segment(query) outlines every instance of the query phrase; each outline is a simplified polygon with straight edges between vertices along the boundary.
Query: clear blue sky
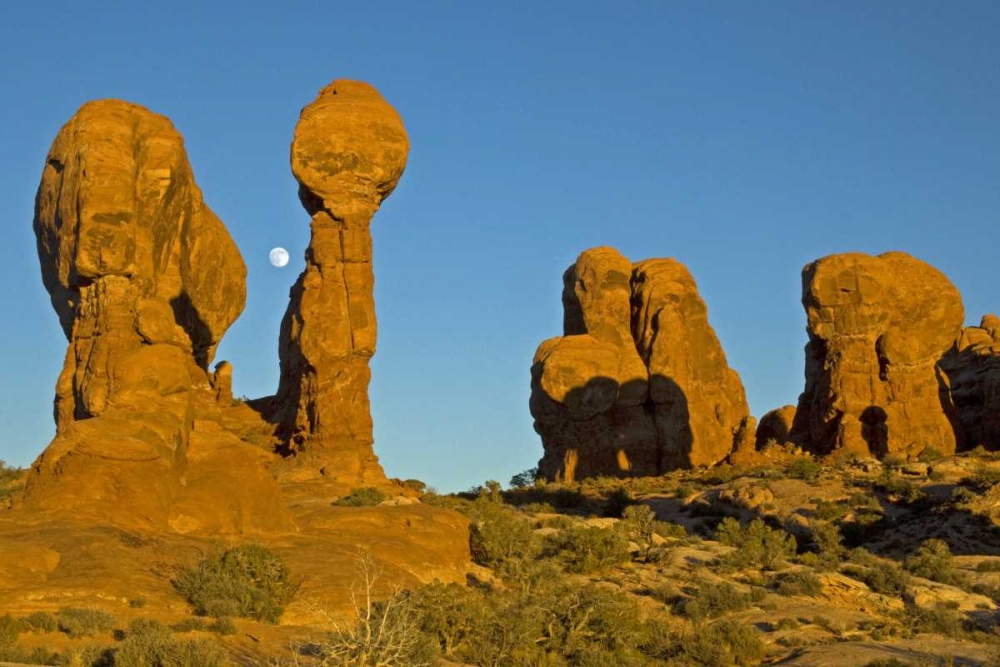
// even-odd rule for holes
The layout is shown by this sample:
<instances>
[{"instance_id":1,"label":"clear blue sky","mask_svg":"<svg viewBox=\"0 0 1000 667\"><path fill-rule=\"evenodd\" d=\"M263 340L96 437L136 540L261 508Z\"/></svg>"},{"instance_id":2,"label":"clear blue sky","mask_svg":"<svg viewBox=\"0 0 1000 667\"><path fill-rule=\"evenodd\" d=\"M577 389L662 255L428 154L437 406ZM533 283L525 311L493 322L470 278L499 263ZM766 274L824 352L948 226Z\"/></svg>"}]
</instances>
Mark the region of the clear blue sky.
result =
<instances>
[{"instance_id":1,"label":"clear blue sky","mask_svg":"<svg viewBox=\"0 0 1000 667\"><path fill-rule=\"evenodd\" d=\"M561 332L561 273L586 246L612 244L633 259L672 255L691 267L732 366L742 374L754 414L795 400L803 385L804 315L799 300L801 266L834 252L905 250L941 268L963 292L969 323L1000 309L1000 3L989 1L693 2L329 2L4 2L0 8L0 209L8 259L1 264L0 458L26 466L52 437L51 400L66 344L40 280L31 223L33 199L46 153L59 127L88 99L119 96L169 116L184 136L198 182L243 252L249 268L247 310L225 338L218 357L234 362L236 393L263 396L277 387L277 331L309 237L288 164L288 147L299 110L334 77L372 82L403 115L413 145L406 174L373 223L379 339L371 389L377 453L389 475L420 478L446 491L531 468L542 452L528 412L529 368L536 344ZM269 267L266 252L281 244L294 258L285 270Z\"/></svg>"}]
</instances>

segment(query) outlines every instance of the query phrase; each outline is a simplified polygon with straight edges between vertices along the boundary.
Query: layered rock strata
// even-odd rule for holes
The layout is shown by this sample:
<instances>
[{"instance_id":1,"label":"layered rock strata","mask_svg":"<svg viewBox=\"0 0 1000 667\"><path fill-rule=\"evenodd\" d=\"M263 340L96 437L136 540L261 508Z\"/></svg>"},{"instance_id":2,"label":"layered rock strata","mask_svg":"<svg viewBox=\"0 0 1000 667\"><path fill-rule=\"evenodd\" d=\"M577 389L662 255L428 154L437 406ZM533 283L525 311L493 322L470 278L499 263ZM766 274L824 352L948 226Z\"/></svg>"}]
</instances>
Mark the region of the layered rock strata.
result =
<instances>
[{"instance_id":1,"label":"layered rock strata","mask_svg":"<svg viewBox=\"0 0 1000 667\"><path fill-rule=\"evenodd\" d=\"M947 380L938 365L958 335L964 316L961 297L952 283L935 268L902 252L891 252L877 256L855 253L829 256L807 265L803 271L803 305L807 311L809 341L806 347L806 387L798 402L791 438L816 454L825 455L841 452L880 457L889 453L910 456L930 446L946 454L954 453L956 445Z\"/></svg>"},{"instance_id":2,"label":"layered rock strata","mask_svg":"<svg viewBox=\"0 0 1000 667\"><path fill-rule=\"evenodd\" d=\"M715 464L724 459L742 439L750 421L743 388L738 375L729 367L692 277L684 266L673 259L653 259L634 264L611 247L587 249L564 274L564 335L541 343L533 360L530 408L546 452L538 467L547 478L567 481L597 475L655 475L672 468Z\"/></svg>"},{"instance_id":3,"label":"layered rock strata","mask_svg":"<svg viewBox=\"0 0 1000 667\"><path fill-rule=\"evenodd\" d=\"M382 201L392 192L404 170L409 144L400 116L369 84L339 79L322 90L314 101L302 110L291 147L291 169L299 184L299 198L311 218L311 240L305 256L306 267L291 290L290 302L282 323L279 350L281 369L279 390L274 404L288 452L298 458L297 474L305 477L322 475L333 480L368 485L385 479L373 449L372 424L367 390L370 378L369 361L376 348L376 321L373 295L372 244L369 226Z\"/></svg>"}]
</instances>

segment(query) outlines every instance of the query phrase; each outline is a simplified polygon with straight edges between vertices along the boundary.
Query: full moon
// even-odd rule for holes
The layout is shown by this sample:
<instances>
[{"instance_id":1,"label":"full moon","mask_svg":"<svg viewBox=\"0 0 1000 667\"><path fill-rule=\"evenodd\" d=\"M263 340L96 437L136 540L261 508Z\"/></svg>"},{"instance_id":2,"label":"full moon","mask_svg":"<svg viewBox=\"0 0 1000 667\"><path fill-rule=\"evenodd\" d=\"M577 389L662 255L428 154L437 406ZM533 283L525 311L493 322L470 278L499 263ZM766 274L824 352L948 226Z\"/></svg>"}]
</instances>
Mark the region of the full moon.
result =
<instances>
[{"instance_id":1,"label":"full moon","mask_svg":"<svg viewBox=\"0 0 1000 667\"><path fill-rule=\"evenodd\" d=\"M271 264L276 267L284 267L289 262L289 254L287 250L281 247L274 247L269 254L269 260Z\"/></svg>"}]
</instances>

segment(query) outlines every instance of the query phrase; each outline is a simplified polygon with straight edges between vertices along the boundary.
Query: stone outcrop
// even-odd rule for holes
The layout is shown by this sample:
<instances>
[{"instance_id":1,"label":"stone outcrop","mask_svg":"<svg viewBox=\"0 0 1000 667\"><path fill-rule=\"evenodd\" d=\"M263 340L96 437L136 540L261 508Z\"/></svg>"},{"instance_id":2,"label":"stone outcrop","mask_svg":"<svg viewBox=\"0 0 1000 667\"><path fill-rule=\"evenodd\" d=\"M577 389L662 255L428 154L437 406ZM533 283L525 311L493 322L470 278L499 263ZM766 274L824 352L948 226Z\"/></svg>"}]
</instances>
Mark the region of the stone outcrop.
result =
<instances>
[{"instance_id":1,"label":"stone outcrop","mask_svg":"<svg viewBox=\"0 0 1000 667\"><path fill-rule=\"evenodd\" d=\"M784 444L790 441L790 436L794 421L796 410L795 406L787 405L767 412L760 420L756 431L755 446L757 450L762 449L768 442L773 441L779 444Z\"/></svg>"},{"instance_id":2,"label":"stone outcrop","mask_svg":"<svg viewBox=\"0 0 1000 667\"><path fill-rule=\"evenodd\" d=\"M985 315L979 327L964 327L953 347L940 365L949 378L951 398L957 414L956 427L959 449L973 449L981 445L989 450L1000 450L1000 319L995 315Z\"/></svg>"},{"instance_id":3,"label":"stone outcrop","mask_svg":"<svg viewBox=\"0 0 1000 667\"><path fill-rule=\"evenodd\" d=\"M564 336L542 342L533 361L530 407L546 453L538 465L542 474L551 479L570 480L599 475L655 475L674 468L716 464L725 458L744 437L750 422L743 387L736 372L729 368L717 337L708 322L706 308L686 267L672 259L651 259L634 265L614 249L604 247L585 250L564 275Z\"/></svg>"},{"instance_id":4,"label":"stone outcrop","mask_svg":"<svg viewBox=\"0 0 1000 667\"><path fill-rule=\"evenodd\" d=\"M965 315L959 293L949 280L933 267L902 252L889 252L876 257L858 253L829 256L807 265L803 271L803 304L807 312L809 341L806 347L806 387L799 400L791 438L814 453L824 455L842 452L881 457L886 454L915 455L928 446L947 454L954 453L956 444L946 377L937 365L957 337Z\"/></svg>"},{"instance_id":5,"label":"stone outcrop","mask_svg":"<svg viewBox=\"0 0 1000 667\"><path fill-rule=\"evenodd\" d=\"M311 217L311 241L305 256L306 267L291 290L290 302L282 324L279 351L281 370L279 390L275 402L287 451L297 457L300 476L318 475L359 485L385 480L373 448L372 427L367 390L370 378L369 363L376 346L376 322L373 296L372 245L369 226L382 201L392 192L404 170L409 144L401 118L373 87L356 81L337 80L322 90L314 101L302 110L291 147L291 169L299 184L299 198Z\"/></svg>"},{"instance_id":6,"label":"stone outcrop","mask_svg":"<svg viewBox=\"0 0 1000 667\"><path fill-rule=\"evenodd\" d=\"M88 103L61 129L48 154L36 200L34 224L43 279L70 345L57 385L55 408L58 435L34 464L24 497L27 505L179 531L237 532L284 525L276 484L266 470L271 454L242 442L219 426L232 398L220 405L206 369L223 334L244 308L246 269L239 252L220 220L205 204L193 176L181 138L168 119L142 107L115 99Z\"/></svg>"}]
</instances>

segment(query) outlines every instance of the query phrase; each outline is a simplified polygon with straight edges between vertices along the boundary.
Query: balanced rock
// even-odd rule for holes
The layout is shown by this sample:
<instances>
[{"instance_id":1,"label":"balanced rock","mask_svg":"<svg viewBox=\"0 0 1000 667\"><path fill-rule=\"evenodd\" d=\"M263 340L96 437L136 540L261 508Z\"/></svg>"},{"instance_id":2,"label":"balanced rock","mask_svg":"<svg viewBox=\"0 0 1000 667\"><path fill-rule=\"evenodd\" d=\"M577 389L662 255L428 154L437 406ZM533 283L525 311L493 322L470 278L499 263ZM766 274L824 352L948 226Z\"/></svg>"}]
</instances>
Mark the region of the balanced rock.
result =
<instances>
[{"instance_id":1,"label":"balanced rock","mask_svg":"<svg viewBox=\"0 0 1000 667\"><path fill-rule=\"evenodd\" d=\"M940 365L949 378L951 396L957 415L957 429L959 449L972 449L981 445L989 450L1000 450L1000 319L995 315L985 315L979 327L965 327L954 345Z\"/></svg>"},{"instance_id":2,"label":"balanced rock","mask_svg":"<svg viewBox=\"0 0 1000 667\"><path fill-rule=\"evenodd\" d=\"M748 411L740 378L728 366L717 337L708 322L707 311L687 270L675 260L648 260L635 265L611 247L587 249L564 274L564 335L541 343L533 360L530 408L545 451L538 468L547 478L567 481L597 475L655 475L673 468L716 464L728 455L748 424Z\"/></svg>"},{"instance_id":3,"label":"balanced rock","mask_svg":"<svg viewBox=\"0 0 1000 667\"><path fill-rule=\"evenodd\" d=\"M275 481L265 470L270 455L219 429L224 406L216 399L207 370L223 334L244 308L246 269L239 252L220 220L205 204L193 176L181 138L168 119L142 107L115 99L88 103L59 131L47 158L37 196L34 223L44 282L70 345L57 385L55 405L57 436L35 463L26 490L26 505L181 531L236 532L283 525Z\"/></svg>"},{"instance_id":4,"label":"balanced rock","mask_svg":"<svg viewBox=\"0 0 1000 667\"><path fill-rule=\"evenodd\" d=\"M943 274L931 266L902 252L889 252L876 257L858 253L829 256L807 265L803 271L803 304L807 312L809 341L806 347L806 387L799 400L791 438L819 455L841 452L880 457L889 453L910 456L930 446L946 454L954 453L956 444L946 380L938 365L958 335L965 314L959 292Z\"/></svg>"},{"instance_id":5,"label":"balanced rock","mask_svg":"<svg viewBox=\"0 0 1000 667\"><path fill-rule=\"evenodd\" d=\"M382 202L393 191L405 167L409 144L400 116L369 84L339 79L326 87L302 112L291 147L291 167L299 186L299 198L311 217L311 241L306 253L306 267L291 290L289 305L282 323L279 350L281 376L275 403L288 452L297 456L302 476L321 474L331 479L359 484L385 480L374 452L368 390L370 376L369 361L375 351L376 338L370 221Z\"/></svg>"}]
</instances>

